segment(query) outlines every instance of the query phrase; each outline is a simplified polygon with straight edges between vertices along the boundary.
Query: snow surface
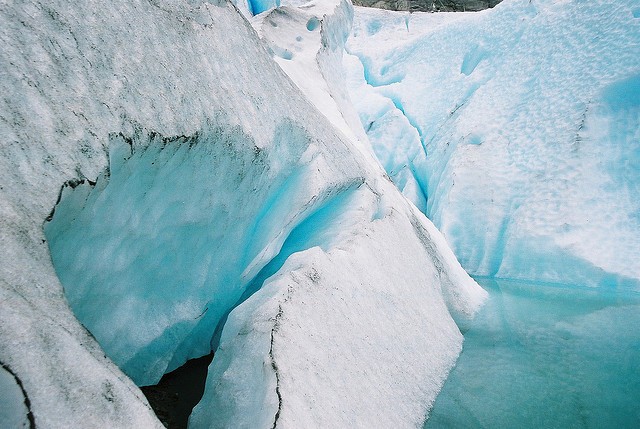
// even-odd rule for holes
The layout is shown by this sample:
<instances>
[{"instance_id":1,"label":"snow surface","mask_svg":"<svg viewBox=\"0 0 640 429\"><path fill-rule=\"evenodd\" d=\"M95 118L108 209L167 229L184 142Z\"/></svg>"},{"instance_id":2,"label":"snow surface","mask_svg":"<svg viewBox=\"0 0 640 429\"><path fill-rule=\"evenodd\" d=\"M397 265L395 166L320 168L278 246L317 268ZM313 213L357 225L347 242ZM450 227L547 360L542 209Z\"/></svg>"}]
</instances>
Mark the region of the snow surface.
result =
<instances>
[{"instance_id":1,"label":"snow surface","mask_svg":"<svg viewBox=\"0 0 640 429\"><path fill-rule=\"evenodd\" d=\"M304 3L287 1L285 5L256 16L251 19L252 24L268 47L274 59L313 104L327 119L362 151L363 156L375 163L375 158L356 111L349 96L342 62L344 47L352 25L353 8L349 0L326 1Z\"/></svg>"},{"instance_id":2,"label":"snow surface","mask_svg":"<svg viewBox=\"0 0 640 429\"><path fill-rule=\"evenodd\" d=\"M66 2L53 0L0 5L0 74L5 90L0 106L0 198L2 251L0 255L0 360L22 381L37 427L161 427L141 393L108 358L112 359L139 384L151 383L189 358L203 355L218 342L215 329L236 304L210 370L205 397L193 418L192 426L233 425L243 419L287 425L341 425L378 420L411 427L420 424L460 350L462 338L454 319L461 323L478 309L486 294L462 269L436 228L400 194L360 144L334 128L283 73L247 21L229 4L171 1ZM348 32L344 2L336 15L335 35ZM70 312L51 260L62 280L68 302L108 355ZM332 95L340 92L336 77L325 79ZM25 402L15 389L11 400Z\"/></svg>"},{"instance_id":3,"label":"snow surface","mask_svg":"<svg viewBox=\"0 0 640 429\"><path fill-rule=\"evenodd\" d=\"M407 14L356 8L353 36L347 43L351 96L376 154L396 184L438 225L466 270L477 275L640 289L640 92L640 24L637 0L601 1L514 0L502 2L494 9L472 14Z\"/></svg>"}]
</instances>

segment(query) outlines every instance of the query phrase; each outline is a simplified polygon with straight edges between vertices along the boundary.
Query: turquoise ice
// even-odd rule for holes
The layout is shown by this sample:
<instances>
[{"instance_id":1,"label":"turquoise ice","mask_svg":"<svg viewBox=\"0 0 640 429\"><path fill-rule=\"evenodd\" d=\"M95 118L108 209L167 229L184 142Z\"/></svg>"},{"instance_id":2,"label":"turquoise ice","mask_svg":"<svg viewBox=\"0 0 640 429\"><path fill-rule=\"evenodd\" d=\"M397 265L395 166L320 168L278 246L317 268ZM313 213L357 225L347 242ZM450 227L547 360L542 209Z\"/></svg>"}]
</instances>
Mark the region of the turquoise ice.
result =
<instances>
[{"instance_id":1,"label":"turquoise ice","mask_svg":"<svg viewBox=\"0 0 640 429\"><path fill-rule=\"evenodd\" d=\"M466 333L463 351L436 401L425 428L630 428L640 425L640 410L636 401L640 395L640 335L637 329L640 322L640 294L621 291L598 291L591 288L478 279L490 294L490 298Z\"/></svg>"},{"instance_id":2,"label":"turquoise ice","mask_svg":"<svg viewBox=\"0 0 640 429\"><path fill-rule=\"evenodd\" d=\"M515 0L502 2L494 9L472 14L403 14L357 9L352 37L346 47L353 55L346 64L352 75L351 93L376 155L399 187L441 230L466 270L475 275L640 290L640 151L640 24L637 1L592 1Z\"/></svg>"}]
</instances>

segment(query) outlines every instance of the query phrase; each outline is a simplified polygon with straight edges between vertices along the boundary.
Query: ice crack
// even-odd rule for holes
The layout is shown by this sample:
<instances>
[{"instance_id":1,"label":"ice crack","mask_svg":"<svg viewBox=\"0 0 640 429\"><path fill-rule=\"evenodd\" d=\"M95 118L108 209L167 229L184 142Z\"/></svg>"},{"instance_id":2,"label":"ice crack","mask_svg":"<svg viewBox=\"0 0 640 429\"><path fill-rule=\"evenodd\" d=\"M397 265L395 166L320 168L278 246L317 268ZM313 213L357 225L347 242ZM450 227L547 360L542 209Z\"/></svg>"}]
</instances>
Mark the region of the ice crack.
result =
<instances>
[{"instance_id":1,"label":"ice crack","mask_svg":"<svg viewBox=\"0 0 640 429\"><path fill-rule=\"evenodd\" d=\"M282 395L280 389L280 380L278 367L273 354L274 338L274 333L278 331L279 325L279 321L283 313L282 307L283 306L279 305L278 312L275 317L274 321L274 325L271 331L270 342L269 356L271 361L271 366L274 372L276 379L276 394L278 398L278 409L275 415L273 424L271 429L275 429L277 425L282 407Z\"/></svg>"}]
</instances>

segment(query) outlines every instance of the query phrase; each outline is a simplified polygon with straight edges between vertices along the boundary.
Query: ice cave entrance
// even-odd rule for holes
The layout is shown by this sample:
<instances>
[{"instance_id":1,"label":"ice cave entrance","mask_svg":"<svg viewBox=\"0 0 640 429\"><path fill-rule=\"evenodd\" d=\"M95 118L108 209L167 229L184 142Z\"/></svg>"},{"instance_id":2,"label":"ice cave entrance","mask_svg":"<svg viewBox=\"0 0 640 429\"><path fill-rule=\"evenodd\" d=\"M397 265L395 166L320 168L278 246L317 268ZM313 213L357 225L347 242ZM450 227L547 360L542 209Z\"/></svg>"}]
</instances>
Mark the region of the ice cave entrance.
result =
<instances>
[{"instance_id":1,"label":"ice cave entrance","mask_svg":"<svg viewBox=\"0 0 640 429\"><path fill-rule=\"evenodd\" d=\"M425 425L425 429L444 428L625 428L640 427L640 408L637 403L640 393L640 293L485 279L476 279L490 294L490 298L466 333L462 353L438 397Z\"/></svg>"}]
</instances>

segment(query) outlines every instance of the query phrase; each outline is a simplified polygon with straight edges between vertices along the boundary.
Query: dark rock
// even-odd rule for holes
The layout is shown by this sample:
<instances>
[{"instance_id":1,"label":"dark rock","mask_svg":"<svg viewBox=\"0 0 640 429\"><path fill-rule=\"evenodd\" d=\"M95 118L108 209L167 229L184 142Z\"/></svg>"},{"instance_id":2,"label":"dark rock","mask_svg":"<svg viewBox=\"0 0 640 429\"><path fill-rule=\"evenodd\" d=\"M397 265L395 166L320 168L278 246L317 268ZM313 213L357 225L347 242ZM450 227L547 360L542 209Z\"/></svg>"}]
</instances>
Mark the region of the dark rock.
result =
<instances>
[{"instance_id":1,"label":"dark rock","mask_svg":"<svg viewBox=\"0 0 640 429\"><path fill-rule=\"evenodd\" d=\"M167 429L186 429L189 416L193 408L203 396L208 368L213 358L213 353L205 356L187 361L183 366L169 373L165 374L157 385L140 387L159 419Z\"/></svg>"},{"instance_id":2,"label":"dark rock","mask_svg":"<svg viewBox=\"0 0 640 429\"><path fill-rule=\"evenodd\" d=\"M420 11L425 12L474 11L478 11L493 7L498 4L502 0L353 0L354 5L378 8L383 9L399 11L409 11L413 12Z\"/></svg>"}]
</instances>

